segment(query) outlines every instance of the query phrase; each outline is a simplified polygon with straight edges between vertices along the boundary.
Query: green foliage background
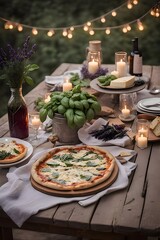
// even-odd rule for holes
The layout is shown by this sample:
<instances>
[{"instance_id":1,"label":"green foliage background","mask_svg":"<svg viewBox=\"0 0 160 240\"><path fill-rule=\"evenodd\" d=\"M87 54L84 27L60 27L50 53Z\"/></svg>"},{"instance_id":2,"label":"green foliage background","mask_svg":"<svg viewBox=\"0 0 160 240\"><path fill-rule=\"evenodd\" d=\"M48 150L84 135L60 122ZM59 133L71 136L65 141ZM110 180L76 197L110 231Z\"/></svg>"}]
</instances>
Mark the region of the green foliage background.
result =
<instances>
[{"instance_id":1,"label":"green foliage background","mask_svg":"<svg viewBox=\"0 0 160 240\"><path fill-rule=\"evenodd\" d=\"M143 64L160 65L160 59L159 55L160 49L160 23L159 18L152 17L149 13L142 19L144 27L144 31L138 31L136 22L131 25L132 29L130 32L124 34L121 29L113 29L110 35L106 35L104 30L96 31L92 37L82 29L76 29L73 33L73 38L69 39L62 36L62 31L57 31L55 35L51 38L47 36L47 31L40 30L38 36L32 36L31 29L25 28L22 32L18 32L16 29L10 30L4 30L4 21L0 21L0 47L5 47L9 42L14 46L21 45L27 35L31 35L31 42L37 44L37 53L32 57L31 62L39 65L39 70L34 72L32 75L35 81L35 86L44 79L45 75L50 75L58 65L64 62L75 63L82 63L86 57L86 48L90 40L101 40L102 44L103 63L107 64L114 63L114 53L117 51L125 51L129 54L132 48L131 41L135 36L139 37L140 44L140 48L143 54ZM0 0L0 17L24 24L37 27L52 27L63 27L81 24L85 23L90 20L99 17L126 2L121 0L103 0L99 1L95 0L47 0L43 1L39 0L34 0L30 1L24 0ZM149 1L145 0L139 0L139 4L134 6L132 10L127 9L126 5L119 9L115 18L111 16L107 16L107 20L104 24L96 22L92 25L96 27L111 26L117 26L137 19L150 10L152 6L156 3L156 0ZM0 97L1 101L0 116L4 114L7 110L7 104L10 94L9 89L5 82L1 82ZM31 86L23 86L23 93L25 94L31 90Z\"/></svg>"}]
</instances>

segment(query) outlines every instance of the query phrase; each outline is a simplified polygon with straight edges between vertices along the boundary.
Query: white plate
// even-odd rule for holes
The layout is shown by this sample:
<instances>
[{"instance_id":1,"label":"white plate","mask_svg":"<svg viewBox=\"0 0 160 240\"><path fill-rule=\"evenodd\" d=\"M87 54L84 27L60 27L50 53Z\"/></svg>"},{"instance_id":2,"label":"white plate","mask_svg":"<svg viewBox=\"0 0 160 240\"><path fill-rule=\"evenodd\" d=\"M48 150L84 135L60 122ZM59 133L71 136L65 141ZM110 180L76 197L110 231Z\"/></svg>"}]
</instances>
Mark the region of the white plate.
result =
<instances>
[{"instance_id":1,"label":"white plate","mask_svg":"<svg viewBox=\"0 0 160 240\"><path fill-rule=\"evenodd\" d=\"M7 143L13 141L14 139L17 143L24 144L28 149L26 156L20 160L16 162L12 163L7 163L3 164L5 163L0 164L0 167L3 168L7 168L18 164L23 162L28 159L31 155L33 151L33 148L31 144L23 140L16 138L7 137L5 138L0 138L0 143Z\"/></svg>"},{"instance_id":2,"label":"white plate","mask_svg":"<svg viewBox=\"0 0 160 240\"><path fill-rule=\"evenodd\" d=\"M62 75L58 75L60 76L45 76L45 83L52 85L61 84L63 84L64 78L64 76Z\"/></svg>"},{"instance_id":3,"label":"white plate","mask_svg":"<svg viewBox=\"0 0 160 240\"><path fill-rule=\"evenodd\" d=\"M139 113L142 113L156 115L160 115L160 112L153 111L145 110L141 108L137 105L137 107L136 108Z\"/></svg>"},{"instance_id":4,"label":"white plate","mask_svg":"<svg viewBox=\"0 0 160 240\"><path fill-rule=\"evenodd\" d=\"M151 107L147 107L147 105L150 105L160 103L160 98L146 98L148 99L143 99L138 102L137 104L140 109L151 112L160 112L160 107L153 106Z\"/></svg>"}]
</instances>

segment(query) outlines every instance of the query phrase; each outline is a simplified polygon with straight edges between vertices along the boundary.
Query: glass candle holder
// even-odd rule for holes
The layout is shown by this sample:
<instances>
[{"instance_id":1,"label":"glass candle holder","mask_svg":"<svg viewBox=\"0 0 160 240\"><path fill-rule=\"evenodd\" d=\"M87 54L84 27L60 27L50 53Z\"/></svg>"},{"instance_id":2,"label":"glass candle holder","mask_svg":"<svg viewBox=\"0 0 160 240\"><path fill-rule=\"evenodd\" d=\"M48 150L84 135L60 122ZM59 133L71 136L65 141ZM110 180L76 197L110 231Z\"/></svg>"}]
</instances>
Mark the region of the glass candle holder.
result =
<instances>
[{"instance_id":1,"label":"glass candle holder","mask_svg":"<svg viewBox=\"0 0 160 240\"><path fill-rule=\"evenodd\" d=\"M139 148L143 149L147 147L148 143L148 136L149 128L149 124L148 120L144 119L138 119L136 125L136 144Z\"/></svg>"},{"instance_id":2,"label":"glass candle holder","mask_svg":"<svg viewBox=\"0 0 160 240\"><path fill-rule=\"evenodd\" d=\"M89 47L87 47L87 60L88 72L92 74L95 74L98 70L100 68L102 59L101 46L101 41L89 41Z\"/></svg>"},{"instance_id":3,"label":"glass candle holder","mask_svg":"<svg viewBox=\"0 0 160 240\"><path fill-rule=\"evenodd\" d=\"M128 121L134 120L135 116L134 110L134 106L133 95L131 94L120 94L119 99L119 108L121 112L121 114L119 116L121 120L127 120L125 121L129 120Z\"/></svg>"},{"instance_id":4,"label":"glass candle holder","mask_svg":"<svg viewBox=\"0 0 160 240\"><path fill-rule=\"evenodd\" d=\"M116 52L115 55L115 64L116 70L118 73L118 77L123 77L127 75L127 53L125 52Z\"/></svg>"}]
</instances>

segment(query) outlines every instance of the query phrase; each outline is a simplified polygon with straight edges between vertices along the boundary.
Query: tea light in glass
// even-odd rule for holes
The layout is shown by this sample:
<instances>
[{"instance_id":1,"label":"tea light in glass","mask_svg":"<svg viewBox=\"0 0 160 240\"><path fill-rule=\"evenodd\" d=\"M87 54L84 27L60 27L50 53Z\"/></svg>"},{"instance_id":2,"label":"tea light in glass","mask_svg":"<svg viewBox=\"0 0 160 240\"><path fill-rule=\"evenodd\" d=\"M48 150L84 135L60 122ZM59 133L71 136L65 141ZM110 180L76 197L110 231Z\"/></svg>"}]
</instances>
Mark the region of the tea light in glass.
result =
<instances>
[{"instance_id":1,"label":"tea light in glass","mask_svg":"<svg viewBox=\"0 0 160 240\"><path fill-rule=\"evenodd\" d=\"M101 47L101 41L95 40L97 41L89 41L89 47L87 47L87 62L88 72L91 74L95 74L97 72L101 65L102 58Z\"/></svg>"},{"instance_id":2,"label":"tea light in glass","mask_svg":"<svg viewBox=\"0 0 160 240\"><path fill-rule=\"evenodd\" d=\"M115 55L115 62L116 70L118 73L118 77L123 77L127 75L127 53L125 52L116 52Z\"/></svg>"},{"instance_id":3,"label":"tea light in glass","mask_svg":"<svg viewBox=\"0 0 160 240\"><path fill-rule=\"evenodd\" d=\"M133 109L134 111L134 104L132 94L120 94L119 99L119 106L121 113L119 116L120 119L123 120L129 121L134 120L135 116L134 113Z\"/></svg>"},{"instance_id":4,"label":"tea light in glass","mask_svg":"<svg viewBox=\"0 0 160 240\"><path fill-rule=\"evenodd\" d=\"M148 138L149 124L148 120L144 119L139 119L137 120L136 129L136 143L139 148L143 149L147 147L148 143Z\"/></svg>"},{"instance_id":5,"label":"tea light in glass","mask_svg":"<svg viewBox=\"0 0 160 240\"><path fill-rule=\"evenodd\" d=\"M29 115L29 122L32 129L34 129L34 135L32 139L31 137L31 143L34 143L32 142L37 140L38 132L39 129L41 125L42 124L40 120L39 113L32 113L30 114Z\"/></svg>"}]
</instances>

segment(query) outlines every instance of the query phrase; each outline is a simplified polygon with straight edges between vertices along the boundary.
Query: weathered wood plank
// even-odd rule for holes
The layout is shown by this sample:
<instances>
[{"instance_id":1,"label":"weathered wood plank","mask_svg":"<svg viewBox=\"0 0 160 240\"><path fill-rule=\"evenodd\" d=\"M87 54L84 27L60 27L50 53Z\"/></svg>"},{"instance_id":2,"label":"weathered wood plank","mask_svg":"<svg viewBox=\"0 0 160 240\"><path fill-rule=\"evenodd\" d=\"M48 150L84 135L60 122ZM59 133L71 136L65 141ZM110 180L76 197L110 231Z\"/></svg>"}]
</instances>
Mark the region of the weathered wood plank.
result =
<instances>
[{"instance_id":1,"label":"weathered wood plank","mask_svg":"<svg viewBox=\"0 0 160 240\"><path fill-rule=\"evenodd\" d=\"M69 219L69 226L72 227L76 228L89 229L90 227L90 223L92 216L94 212L94 210L97 204L95 204L97 203L90 205L87 207L83 207L78 204L77 204L72 213Z\"/></svg>"},{"instance_id":2,"label":"weathered wood plank","mask_svg":"<svg viewBox=\"0 0 160 240\"><path fill-rule=\"evenodd\" d=\"M151 147L149 147L141 151L140 149L136 148L135 149L138 153L136 160L137 165L137 169L136 169L131 183L127 193L123 208L122 209L120 214L117 218L115 224L115 231L120 232L137 232L139 227L144 202L144 198L142 195L143 190L145 183L145 174L147 169L148 163L148 155L149 157Z\"/></svg>"},{"instance_id":3,"label":"weathered wood plank","mask_svg":"<svg viewBox=\"0 0 160 240\"><path fill-rule=\"evenodd\" d=\"M144 206L142 218L140 226L141 230L150 234L150 235L154 234L160 236L160 194L159 196L160 190L160 183L159 179L160 173L160 167L159 163L160 159L160 150L159 143L154 143L151 154L150 159L150 161L147 174L147 180L148 182L146 195L145 200L145 204Z\"/></svg>"}]
</instances>

